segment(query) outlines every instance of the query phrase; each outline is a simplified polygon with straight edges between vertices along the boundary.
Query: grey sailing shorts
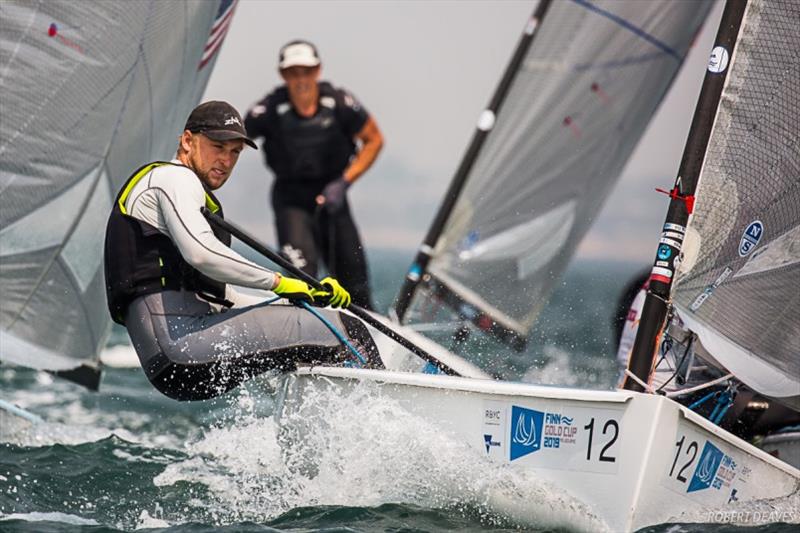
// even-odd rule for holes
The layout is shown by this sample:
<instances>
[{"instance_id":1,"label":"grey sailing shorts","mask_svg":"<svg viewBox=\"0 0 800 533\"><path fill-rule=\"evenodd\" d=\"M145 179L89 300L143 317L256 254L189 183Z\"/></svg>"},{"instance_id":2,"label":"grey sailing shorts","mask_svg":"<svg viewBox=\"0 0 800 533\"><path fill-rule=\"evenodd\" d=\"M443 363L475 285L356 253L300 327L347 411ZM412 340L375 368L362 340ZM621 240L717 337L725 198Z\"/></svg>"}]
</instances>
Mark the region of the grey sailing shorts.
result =
<instances>
[{"instance_id":1,"label":"grey sailing shorts","mask_svg":"<svg viewBox=\"0 0 800 533\"><path fill-rule=\"evenodd\" d=\"M192 291L168 291L138 297L129 306L125 324L146 375L157 389L168 396L181 400L193 400L210 398L226 392L248 378L272 369L291 370L298 364L337 363L348 357L347 351L326 325L307 310L293 305L280 303L262 304L219 312ZM350 316L328 309L315 309L343 334L368 351L374 350L374 343L365 326Z\"/></svg>"}]
</instances>

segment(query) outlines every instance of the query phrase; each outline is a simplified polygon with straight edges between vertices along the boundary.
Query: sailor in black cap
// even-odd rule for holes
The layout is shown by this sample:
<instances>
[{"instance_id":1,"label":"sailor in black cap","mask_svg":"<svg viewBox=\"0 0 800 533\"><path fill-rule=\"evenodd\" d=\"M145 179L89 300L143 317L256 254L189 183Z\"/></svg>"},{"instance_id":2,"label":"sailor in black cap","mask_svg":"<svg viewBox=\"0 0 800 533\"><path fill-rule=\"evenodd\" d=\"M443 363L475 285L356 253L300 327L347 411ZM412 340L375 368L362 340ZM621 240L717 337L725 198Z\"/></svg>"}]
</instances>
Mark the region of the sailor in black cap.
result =
<instances>
[{"instance_id":1,"label":"sailor in black cap","mask_svg":"<svg viewBox=\"0 0 800 533\"><path fill-rule=\"evenodd\" d=\"M285 83L266 96L247 113L244 125L252 138L262 138L266 163L275 175L272 198L277 233L282 252L298 267L315 277L320 261L349 288L352 294L353 302L365 308L372 308L367 265L362 244L347 201L347 189L372 166L383 144L383 137L374 119L352 94L325 81L319 81L321 62L315 46L307 41L295 40L280 49L278 68Z\"/></svg>"},{"instance_id":2,"label":"sailor in black cap","mask_svg":"<svg viewBox=\"0 0 800 533\"><path fill-rule=\"evenodd\" d=\"M224 393L250 377L270 369L288 370L300 363L337 362L348 354L330 328L330 324L369 354L375 356L375 346L364 324L346 314L327 309L319 310L329 326L305 310L290 304L273 303L233 290L232 285L268 290L287 298L344 307L350 304L350 296L333 277L322 281L327 291L317 291L302 281L276 273L247 260L230 248L231 235L210 226L200 211L204 207L222 216L222 207L213 192L227 181L245 144L257 148L245 131L240 114L226 102L211 101L194 108L180 137L176 158L169 162L152 162L140 168L127 180L116 199L106 228L105 263L107 297L112 319L126 327L148 378L159 391L178 400L206 399Z\"/></svg>"}]
</instances>

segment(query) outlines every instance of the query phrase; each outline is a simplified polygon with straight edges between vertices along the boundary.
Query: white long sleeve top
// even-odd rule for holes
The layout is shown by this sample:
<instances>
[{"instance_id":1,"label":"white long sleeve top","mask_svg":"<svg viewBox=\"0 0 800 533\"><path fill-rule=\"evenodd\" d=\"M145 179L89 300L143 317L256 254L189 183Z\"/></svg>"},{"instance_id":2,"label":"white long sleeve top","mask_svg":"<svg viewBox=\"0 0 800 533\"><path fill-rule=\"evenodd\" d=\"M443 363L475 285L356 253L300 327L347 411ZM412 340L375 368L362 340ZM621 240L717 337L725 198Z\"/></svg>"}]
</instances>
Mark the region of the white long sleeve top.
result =
<instances>
[{"instance_id":1,"label":"white long sleeve top","mask_svg":"<svg viewBox=\"0 0 800 533\"><path fill-rule=\"evenodd\" d=\"M204 189L200 180L194 172L175 159L172 165L158 166L138 181L126 199L125 206L129 215L152 226L172 240L185 260L192 266L208 277L227 284L266 290L272 290L280 279L275 272L249 261L217 239L208 222L200 211L206 205ZM264 299L236 291L228 286L225 297L239 307L258 303Z\"/></svg>"}]
</instances>

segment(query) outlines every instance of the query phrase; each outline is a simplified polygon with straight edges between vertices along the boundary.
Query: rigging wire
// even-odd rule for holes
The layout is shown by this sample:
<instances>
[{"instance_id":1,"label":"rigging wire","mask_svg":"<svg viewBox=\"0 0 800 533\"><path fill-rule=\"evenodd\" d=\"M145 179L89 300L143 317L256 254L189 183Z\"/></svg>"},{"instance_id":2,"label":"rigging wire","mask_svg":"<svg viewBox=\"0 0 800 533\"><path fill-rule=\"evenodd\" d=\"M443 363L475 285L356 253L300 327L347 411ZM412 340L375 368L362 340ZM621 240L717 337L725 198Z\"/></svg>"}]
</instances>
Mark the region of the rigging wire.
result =
<instances>
[{"instance_id":1,"label":"rigging wire","mask_svg":"<svg viewBox=\"0 0 800 533\"><path fill-rule=\"evenodd\" d=\"M686 345L684 352L679 362L676 364L674 373L660 386L656 390L656 392L661 392L680 372L687 358L691 351L695 336L691 334ZM664 351L661 359L659 363L665 359L667 351ZM670 341L674 340L674 337L670 336L667 334ZM667 350L671 349L671 342ZM678 343L683 345L683 341Z\"/></svg>"}]
</instances>

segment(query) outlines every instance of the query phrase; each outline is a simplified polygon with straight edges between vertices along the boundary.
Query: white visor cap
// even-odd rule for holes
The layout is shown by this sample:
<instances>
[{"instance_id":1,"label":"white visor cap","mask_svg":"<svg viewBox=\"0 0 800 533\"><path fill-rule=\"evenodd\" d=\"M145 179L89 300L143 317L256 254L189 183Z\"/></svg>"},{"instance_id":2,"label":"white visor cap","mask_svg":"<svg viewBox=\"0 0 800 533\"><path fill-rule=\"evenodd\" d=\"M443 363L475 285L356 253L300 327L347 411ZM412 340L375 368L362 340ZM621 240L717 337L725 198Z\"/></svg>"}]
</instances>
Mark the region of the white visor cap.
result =
<instances>
[{"instance_id":1,"label":"white visor cap","mask_svg":"<svg viewBox=\"0 0 800 533\"><path fill-rule=\"evenodd\" d=\"M306 42L293 42L286 45L281 49L279 59L279 69L284 69L296 66L314 67L320 65L320 60L314 46Z\"/></svg>"}]
</instances>

